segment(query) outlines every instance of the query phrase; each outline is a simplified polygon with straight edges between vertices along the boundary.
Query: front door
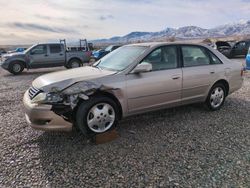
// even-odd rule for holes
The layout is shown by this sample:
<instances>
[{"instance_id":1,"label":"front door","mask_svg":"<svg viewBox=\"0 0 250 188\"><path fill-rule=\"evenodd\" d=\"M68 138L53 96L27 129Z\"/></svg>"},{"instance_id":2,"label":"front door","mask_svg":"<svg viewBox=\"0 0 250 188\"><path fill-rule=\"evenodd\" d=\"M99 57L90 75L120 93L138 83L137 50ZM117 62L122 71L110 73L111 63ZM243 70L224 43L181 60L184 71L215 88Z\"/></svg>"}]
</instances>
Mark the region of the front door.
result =
<instances>
[{"instance_id":1,"label":"front door","mask_svg":"<svg viewBox=\"0 0 250 188\"><path fill-rule=\"evenodd\" d=\"M31 49L28 56L29 56L29 67L34 68L39 68L46 67L46 65L48 61L48 50L47 45L43 44L39 45L38 45Z\"/></svg>"},{"instance_id":2,"label":"front door","mask_svg":"<svg viewBox=\"0 0 250 188\"><path fill-rule=\"evenodd\" d=\"M152 71L143 73L135 74L137 73L131 73L126 76L126 81L128 104L128 110L130 114L138 113L142 111L157 109L164 107L168 107L180 104L181 98L182 76L182 71L179 67L177 52L177 47L171 45L158 48L154 50L141 62L152 63Z\"/></svg>"}]
</instances>

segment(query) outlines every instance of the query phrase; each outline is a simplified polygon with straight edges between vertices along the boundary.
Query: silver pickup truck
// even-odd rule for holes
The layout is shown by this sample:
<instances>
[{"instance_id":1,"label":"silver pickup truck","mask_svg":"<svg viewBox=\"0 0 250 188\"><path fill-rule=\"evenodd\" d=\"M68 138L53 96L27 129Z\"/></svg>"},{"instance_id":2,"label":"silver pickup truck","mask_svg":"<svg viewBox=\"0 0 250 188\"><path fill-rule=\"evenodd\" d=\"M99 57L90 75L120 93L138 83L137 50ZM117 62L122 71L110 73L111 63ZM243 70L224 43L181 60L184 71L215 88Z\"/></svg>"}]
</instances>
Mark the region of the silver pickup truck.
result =
<instances>
[{"instance_id":1,"label":"silver pickup truck","mask_svg":"<svg viewBox=\"0 0 250 188\"><path fill-rule=\"evenodd\" d=\"M1 58L0 64L3 69L7 70L11 73L15 75L20 74L24 69L24 68L28 69L43 68L63 66L67 68L73 68L82 66L82 63L89 62L92 52L88 51L88 47L82 48L76 51L72 51L67 49L65 43L45 43L41 44L34 45L23 52L19 53L15 53L3 55Z\"/></svg>"}]
</instances>

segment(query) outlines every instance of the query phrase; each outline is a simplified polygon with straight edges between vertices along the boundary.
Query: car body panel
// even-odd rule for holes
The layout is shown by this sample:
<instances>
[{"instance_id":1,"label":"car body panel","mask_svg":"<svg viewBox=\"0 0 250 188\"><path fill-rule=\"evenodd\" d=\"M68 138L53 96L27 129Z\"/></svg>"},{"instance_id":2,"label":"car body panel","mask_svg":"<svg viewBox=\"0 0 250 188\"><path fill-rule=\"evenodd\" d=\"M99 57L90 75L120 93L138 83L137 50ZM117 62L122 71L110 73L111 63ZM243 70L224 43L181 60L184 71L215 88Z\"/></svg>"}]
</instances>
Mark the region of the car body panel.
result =
<instances>
[{"instance_id":1,"label":"car body panel","mask_svg":"<svg viewBox=\"0 0 250 188\"><path fill-rule=\"evenodd\" d=\"M102 70L88 66L84 66L86 67L82 67L69 70L65 70L57 72L47 74L39 77L35 80L34 80L32 84L34 87L42 89L44 91L48 91L52 88L55 87L59 90L65 89L68 86L79 81L86 80L84 81L90 80L94 78L96 79L99 77L103 77L109 75L115 74L117 72L105 70Z\"/></svg>"},{"instance_id":2,"label":"car body panel","mask_svg":"<svg viewBox=\"0 0 250 188\"><path fill-rule=\"evenodd\" d=\"M52 106L50 105L42 105L32 104L27 91L24 95L23 102L24 100L25 112L25 116L26 120L31 127L38 130L49 131L71 131L72 129L72 124L68 122L66 122L63 118L51 111Z\"/></svg>"},{"instance_id":3,"label":"car body panel","mask_svg":"<svg viewBox=\"0 0 250 188\"><path fill-rule=\"evenodd\" d=\"M209 65L205 66L191 67L186 67L182 68L183 72L182 94L182 104L187 104L191 102L191 101L195 102L204 100L205 99L207 94L206 95L207 88L209 88L211 81L211 73L209 73L213 71L214 67L213 67Z\"/></svg>"},{"instance_id":4,"label":"car body panel","mask_svg":"<svg viewBox=\"0 0 250 188\"><path fill-rule=\"evenodd\" d=\"M159 71L155 71L138 74L128 74L126 77L126 88L128 104L128 113L131 114L151 108L157 108L165 106L169 106L180 105L181 98L182 76L182 71L180 67L176 69L164 70Z\"/></svg>"}]
</instances>

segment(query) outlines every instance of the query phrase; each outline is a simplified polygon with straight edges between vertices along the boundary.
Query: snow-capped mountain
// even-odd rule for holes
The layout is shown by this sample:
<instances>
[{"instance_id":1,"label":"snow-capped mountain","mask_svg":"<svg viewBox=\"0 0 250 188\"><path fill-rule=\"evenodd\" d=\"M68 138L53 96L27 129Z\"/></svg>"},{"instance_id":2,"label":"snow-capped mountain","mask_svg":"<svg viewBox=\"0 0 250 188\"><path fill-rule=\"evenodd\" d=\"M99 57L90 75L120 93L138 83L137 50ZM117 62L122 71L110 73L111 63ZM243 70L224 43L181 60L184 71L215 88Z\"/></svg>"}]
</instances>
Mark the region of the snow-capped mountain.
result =
<instances>
[{"instance_id":1,"label":"snow-capped mountain","mask_svg":"<svg viewBox=\"0 0 250 188\"><path fill-rule=\"evenodd\" d=\"M180 39L194 39L198 38L219 37L223 37L237 35L245 35L250 34L250 21L239 21L241 22L223 25L210 29L206 29L195 26L187 26L179 28L167 28L161 31L157 32L132 32L127 35L120 37L119 36L108 39L102 39L93 41L93 42L104 43L124 43L142 41L148 41L161 39L166 38L174 37Z\"/></svg>"}]
</instances>

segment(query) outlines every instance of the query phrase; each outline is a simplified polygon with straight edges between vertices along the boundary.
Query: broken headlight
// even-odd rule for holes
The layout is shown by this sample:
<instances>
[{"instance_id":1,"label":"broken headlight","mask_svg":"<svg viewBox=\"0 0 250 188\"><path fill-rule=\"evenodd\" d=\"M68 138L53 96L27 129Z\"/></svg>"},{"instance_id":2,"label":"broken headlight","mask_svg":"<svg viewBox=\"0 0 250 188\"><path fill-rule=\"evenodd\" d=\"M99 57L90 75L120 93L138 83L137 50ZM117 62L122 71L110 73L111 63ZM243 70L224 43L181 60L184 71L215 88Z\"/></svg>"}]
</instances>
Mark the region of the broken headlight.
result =
<instances>
[{"instance_id":1,"label":"broken headlight","mask_svg":"<svg viewBox=\"0 0 250 188\"><path fill-rule=\"evenodd\" d=\"M79 82L74 84L67 88L63 91L63 94L70 95L72 95L82 93L89 94L93 93L93 89L94 91L95 89L100 87L100 86L94 83L87 81L82 81L84 82Z\"/></svg>"},{"instance_id":2,"label":"broken headlight","mask_svg":"<svg viewBox=\"0 0 250 188\"><path fill-rule=\"evenodd\" d=\"M44 104L49 103L47 104L53 103L57 103L62 101L63 99L59 93L40 93L34 97L31 102L33 103Z\"/></svg>"}]
</instances>

